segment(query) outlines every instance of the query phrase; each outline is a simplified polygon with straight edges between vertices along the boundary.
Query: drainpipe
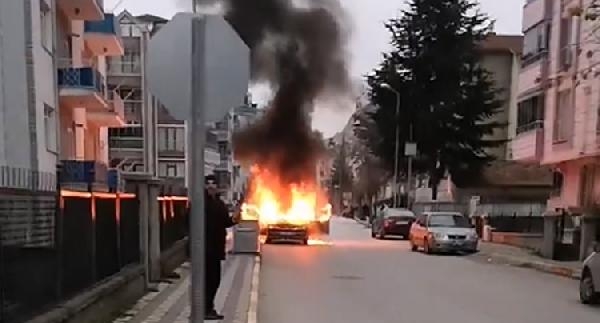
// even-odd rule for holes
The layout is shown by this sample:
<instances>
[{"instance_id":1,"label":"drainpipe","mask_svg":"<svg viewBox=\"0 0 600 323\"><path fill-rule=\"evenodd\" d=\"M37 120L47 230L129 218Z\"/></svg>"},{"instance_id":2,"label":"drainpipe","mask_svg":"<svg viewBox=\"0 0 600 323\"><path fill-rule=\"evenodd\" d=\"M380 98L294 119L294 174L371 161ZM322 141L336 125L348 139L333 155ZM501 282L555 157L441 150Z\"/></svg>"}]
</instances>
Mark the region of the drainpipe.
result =
<instances>
[{"instance_id":1,"label":"drainpipe","mask_svg":"<svg viewBox=\"0 0 600 323\"><path fill-rule=\"evenodd\" d=\"M575 114L577 110L576 108L577 98L576 100L577 94L578 77L579 63L579 53L581 50L581 16L571 16L576 17L577 21L575 25L575 37L573 45L572 43L573 51L573 68L571 88L571 108L573 112L573 121L571 125L572 129L571 131L571 135L574 145L575 143ZM583 0L578 0L578 6L583 9ZM585 140L585 133L584 136L583 140Z\"/></svg>"}]
</instances>

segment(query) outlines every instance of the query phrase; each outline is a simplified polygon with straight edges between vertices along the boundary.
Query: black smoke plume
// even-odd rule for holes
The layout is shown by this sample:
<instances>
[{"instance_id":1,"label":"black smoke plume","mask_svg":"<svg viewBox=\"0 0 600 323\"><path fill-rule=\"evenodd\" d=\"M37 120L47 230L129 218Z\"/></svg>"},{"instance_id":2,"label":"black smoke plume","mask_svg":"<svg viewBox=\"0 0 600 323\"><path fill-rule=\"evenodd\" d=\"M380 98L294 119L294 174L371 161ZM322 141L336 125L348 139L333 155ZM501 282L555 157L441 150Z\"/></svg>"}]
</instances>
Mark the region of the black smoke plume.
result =
<instances>
[{"instance_id":1,"label":"black smoke plume","mask_svg":"<svg viewBox=\"0 0 600 323\"><path fill-rule=\"evenodd\" d=\"M292 183L314 173L316 161L323 149L323 142L311 129L311 116L316 98L345 93L349 86L346 64L346 44L348 32L344 25L345 15L337 0L306 0L302 2L291 0L200 0L205 5L219 4L224 7L226 18L252 50L252 77L254 82L268 82L276 93L265 116L254 125L234 135L235 156L239 160L268 167L282 176L284 181Z\"/></svg>"}]
</instances>

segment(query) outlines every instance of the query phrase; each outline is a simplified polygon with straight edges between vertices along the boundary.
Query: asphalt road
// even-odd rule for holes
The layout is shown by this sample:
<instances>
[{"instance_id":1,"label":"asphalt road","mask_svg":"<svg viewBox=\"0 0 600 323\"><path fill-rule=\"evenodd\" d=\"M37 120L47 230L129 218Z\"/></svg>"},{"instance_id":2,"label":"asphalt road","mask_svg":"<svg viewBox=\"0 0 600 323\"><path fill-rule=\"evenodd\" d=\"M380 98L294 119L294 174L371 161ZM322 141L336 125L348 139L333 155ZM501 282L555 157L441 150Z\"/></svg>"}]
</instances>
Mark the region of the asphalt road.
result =
<instances>
[{"instance_id":1,"label":"asphalt road","mask_svg":"<svg viewBox=\"0 0 600 323\"><path fill-rule=\"evenodd\" d=\"M332 224L330 244L306 246L278 245L264 246L260 279L258 323L403 323L507 323L564 323L568 322L587 323L600 323L600 308L581 305L578 301L576 281L537 272L532 270L485 263L467 256L432 256L411 252L406 242L397 240L378 241L370 238L369 230L351 220L335 219Z\"/></svg>"}]
</instances>

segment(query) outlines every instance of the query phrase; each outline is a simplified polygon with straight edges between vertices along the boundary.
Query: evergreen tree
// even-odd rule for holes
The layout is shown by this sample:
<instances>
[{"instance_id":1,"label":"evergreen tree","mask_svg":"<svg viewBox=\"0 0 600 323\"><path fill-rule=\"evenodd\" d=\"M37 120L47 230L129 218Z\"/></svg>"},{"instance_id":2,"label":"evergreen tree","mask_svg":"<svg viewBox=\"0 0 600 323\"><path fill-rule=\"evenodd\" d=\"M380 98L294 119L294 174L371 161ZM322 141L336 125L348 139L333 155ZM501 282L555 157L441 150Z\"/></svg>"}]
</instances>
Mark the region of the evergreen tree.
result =
<instances>
[{"instance_id":1,"label":"evergreen tree","mask_svg":"<svg viewBox=\"0 0 600 323\"><path fill-rule=\"evenodd\" d=\"M391 32L393 51L385 55L381 64L368 79L372 101L382 107L371 116L378 125L382 139L375 151L389 166L394 164L395 126L400 125L400 136L401 152L410 135L409 130L412 124L414 141L418 144L419 154L415 162L416 171L428 174L436 198L436 188L442 178L448 173L457 185L466 184L470 179L475 179L483 167L493 159L484 149L499 146L505 142L485 139L496 129L506 126L491 119L499 110L501 103L497 98L498 92L489 73L481 67L479 45L490 31L491 20L479 11L477 4L469 0L412 0L400 18L390 20L385 26ZM399 115L395 116L396 97L394 93L382 86L386 82L401 94L401 107ZM402 159L400 169L405 164Z\"/></svg>"},{"instance_id":2,"label":"evergreen tree","mask_svg":"<svg viewBox=\"0 0 600 323\"><path fill-rule=\"evenodd\" d=\"M337 151L333 162L331 175L332 185L339 187L341 193L350 190L352 186L353 182L352 177L352 172L348 163L348 159L349 155L347 150L347 146L345 138L342 138L342 142Z\"/></svg>"}]
</instances>

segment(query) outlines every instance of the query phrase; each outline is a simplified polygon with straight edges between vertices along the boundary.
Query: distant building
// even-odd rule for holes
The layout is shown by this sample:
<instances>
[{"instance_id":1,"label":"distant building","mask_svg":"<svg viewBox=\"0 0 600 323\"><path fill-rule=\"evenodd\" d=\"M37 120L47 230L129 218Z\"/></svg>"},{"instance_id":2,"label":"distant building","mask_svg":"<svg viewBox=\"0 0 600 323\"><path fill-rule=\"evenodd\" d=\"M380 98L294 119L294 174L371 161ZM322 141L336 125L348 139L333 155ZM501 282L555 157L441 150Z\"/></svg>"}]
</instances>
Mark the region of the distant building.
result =
<instances>
[{"instance_id":1,"label":"distant building","mask_svg":"<svg viewBox=\"0 0 600 323\"><path fill-rule=\"evenodd\" d=\"M496 88L502 91L498 95L498 99L503 102L502 106L497 114L493 116L494 120L509 126L494 130L494 134L485 139L505 141L500 147L488 149L488 153L500 160L510 159L510 143L509 139L514 138L516 134L517 102L517 97L518 79L521 63L523 36L489 34L480 46L481 60L481 64L486 70L490 72L495 84Z\"/></svg>"},{"instance_id":2,"label":"distant building","mask_svg":"<svg viewBox=\"0 0 600 323\"><path fill-rule=\"evenodd\" d=\"M233 142L233 134L238 131L252 124L263 115L264 110L258 108L256 104L252 103L251 95L247 95L245 105L233 108L221 121L217 122L211 127L211 131L216 134L218 151L220 155L220 161L214 170L220 188L224 193L224 197L229 201L241 200L247 188L247 181L249 177L249 169L244 167L239 162L235 160Z\"/></svg>"},{"instance_id":3,"label":"distant building","mask_svg":"<svg viewBox=\"0 0 600 323\"><path fill-rule=\"evenodd\" d=\"M145 65L146 54L145 49L149 40L168 20L152 15L133 16L126 10L117 16L124 45L124 56L108 60L108 85L120 94L125 103L125 116L129 127L110 130L110 157L111 165L128 172L153 172L157 176L166 180L171 186L188 187L187 126L184 121L173 118L165 107L150 93L145 84ZM215 134L208 131L205 153L205 174L212 174L220 161ZM145 122L149 123L148 127L143 126ZM153 136L154 140L147 140Z\"/></svg>"}]
</instances>

